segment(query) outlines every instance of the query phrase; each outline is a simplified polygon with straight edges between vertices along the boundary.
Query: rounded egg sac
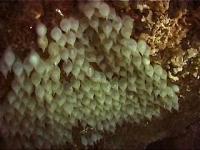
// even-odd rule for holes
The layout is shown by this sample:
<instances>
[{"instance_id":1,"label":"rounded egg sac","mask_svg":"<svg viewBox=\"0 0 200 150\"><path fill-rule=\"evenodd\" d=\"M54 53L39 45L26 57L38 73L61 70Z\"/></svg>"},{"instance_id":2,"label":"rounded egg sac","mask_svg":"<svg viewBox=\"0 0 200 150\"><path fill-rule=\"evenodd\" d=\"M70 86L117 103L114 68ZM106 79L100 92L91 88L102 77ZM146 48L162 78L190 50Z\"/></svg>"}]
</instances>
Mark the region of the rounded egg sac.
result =
<instances>
[{"instance_id":1,"label":"rounded egg sac","mask_svg":"<svg viewBox=\"0 0 200 150\"><path fill-rule=\"evenodd\" d=\"M37 32L38 36L43 37L46 35L47 31L47 27L42 23L38 23L36 29L36 34Z\"/></svg>"},{"instance_id":2,"label":"rounded egg sac","mask_svg":"<svg viewBox=\"0 0 200 150\"><path fill-rule=\"evenodd\" d=\"M150 60L150 48L144 40L136 40L131 37L134 21L131 17L126 15L118 16L114 9L105 2L100 1L98 2L92 1L85 3L81 3L78 11L83 18L76 17L71 14L67 16L63 16L60 21L51 28L41 21L36 27L37 41L37 49L31 49L27 56L23 60L11 49L6 50L0 63L0 71L6 79L8 72L13 73L13 79L11 82L11 87L8 91L5 97L6 101L1 104L0 109L0 114L4 119L0 119L0 124L7 131L8 137L14 137L20 134L19 144L26 148L37 148L42 149L46 145L52 147L69 143L75 143L73 129L80 126L85 129L92 129L88 133L80 136L80 143L85 146L91 146L100 141L103 137L103 132L115 133L116 127L120 125L124 122L134 122L139 123L145 120L151 121L152 118L160 116L160 110L164 109L169 111L178 110L179 107L177 94L180 88L176 85L168 83L165 72L159 64L153 64Z\"/></svg>"}]
</instances>

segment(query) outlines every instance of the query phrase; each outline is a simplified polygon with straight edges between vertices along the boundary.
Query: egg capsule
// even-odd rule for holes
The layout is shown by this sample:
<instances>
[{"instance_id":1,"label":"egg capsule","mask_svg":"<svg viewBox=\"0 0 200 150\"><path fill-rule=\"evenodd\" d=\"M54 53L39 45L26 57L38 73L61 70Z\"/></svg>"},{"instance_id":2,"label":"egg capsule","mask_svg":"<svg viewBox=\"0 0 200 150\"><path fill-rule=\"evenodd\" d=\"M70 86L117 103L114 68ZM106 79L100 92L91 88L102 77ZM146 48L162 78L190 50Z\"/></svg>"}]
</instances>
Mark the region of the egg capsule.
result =
<instances>
[{"instance_id":1,"label":"egg capsule","mask_svg":"<svg viewBox=\"0 0 200 150\"><path fill-rule=\"evenodd\" d=\"M120 32L122 36L123 37L127 39L130 39L130 37L132 33L132 29L127 27L125 27L123 26L120 31Z\"/></svg>"},{"instance_id":2,"label":"egg capsule","mask_svg":"<svg viewBox=\"0 0 200 150\"><path fill-rule=\"evenodd\" d=\"M127 60L130 60L131 53L132 52L124 47L122 47L121 51L123 55L124 55Z\"/></svg>"},{"instance_id":3,"label":"egg capsule","mask_svg":"<svg viewBox=\"0 0 200 150\"><path fill-rule=\"evenodd\" d=\"M60 54L57 54L57 55L50 57L48 60L51 65L56 65L54 66L58 65L61 59L61 58Z\"/></svg>"},{"instance_id":4,"label":"egg capsule","mask_svg":"<svg viewBox=\"0 0 200 150\"><path fill-rule=\"evenodd\" d=\"M72 63L69 59L67 63L65 61L63 64L63 69L66 74L69 75L69 73L72 71L73 65Z\"/></svg>"},{"instance_id":5,"label":"egg capsule","mask_svg":"<svg viewBox=\"0 0 200 150\"><path fill-rule=\"evenodd\" d=\"M109 93L111 89L111 87L110 83L104 83L101 85L103 90L107 93Z\"/></svg>"},{"instance_id":6,"label":"egg capsule","mask_svg":"<svg viewBox=\"0 0 200 150\"><path fill-rule=\"evenodd\" d=\"M48 104L52 104L51 103L53 99L52 95L51 94L46 92L44 96L45 99Z\"/></svg>"},{"instance_id":7,"label":"egg capsule","mask_svg":"<svg viewBox=\"0 0 200 150\"><path fill-rule=\"evenodd\" d=\"M7 96L7 97L9 104L13 104L17 99L17 97L15 93L11 91L10 91Z\"/></svg>"},{"instance_id":8,"label":"egg capsule","mask_svg":"<svg viewBox=\"0 0 200 150\"><path fill-rule=\"evenodd\" d=\"M11 87L13 91L14 91L16 95L18 94L21 88L21 86L18 82L18 81L14 79L11 84Z\"/></svg>"},{"instance_id":9,"label":"egg capsule","mask_svg":"<svg viewBox=\"0 0 200 150\"><path fill-rule=\"evenodd\" d=\"M50 56L55 56L59 54L60 48L58 44L54 42L51 42L48 47L48 52Z\"/></svg>"},{"instance_id":10,"label":"egg capsule","mask_svg":"<svg viewBox=\"0 0 200 150\"><path fill-rule=\"evenodd\" d=\"M42 82L42 85L43 87L46 91L47 92L50 94L52 94L52 84L53 84L51 80L46 81L48 82Z\"/></svg>"},{"instance_id":11,"label":"egg capsule","mask_svg":"<svg viewBox=\"0 0 200 150\"><path fill-rule=\"evenodd\" d=\"M43 52L44 52L48 45L48 40L46 36L41 36L43 37L38 37L37 41L39 48L41 48Z\"/></svg>"},{"instance_id":12,"label":"egg capsule","mask_svg":"<svg viewBox=\"0 0 200 150\"><path fill-rule=\"evenodd\" d=\"M89 24L88 25L88 20L84 18L82 18L80 19L79 32L84 33L87 28L88 28Z\"/></svg>"},{"instance_id":13,"label":"egg capsule","mask_svg":"<svg viewBox=\"0 0 200 150\"><path fill-rule=\"evenodd\" d=\"M85 5L80 5L80 8L81 10L88 19L90 20L94 14L95 11L94 7L93 7L89 4Z\"/></svg>"},{"instance_id":14,"label":"egg capsule","mask_svg":"<svg viewBox=\"0 0 200 150\"><path fill-rule=\"evenodd\" d=\"M102 24L103 30L103 31L108 39L109 35L110 36L112 29L112 25L110 21L107 21Z\"/></svg>"},{"instance_id":15,"label":"egg capsule","mask_svg":"<svg viewBox=\"0 0 200 150\"><path fill-rule=\"evenodd\" d=\"M2 61L0 63L0 71L3 75L6 79L7 77L7 75L9 71L9 69L6 64Z\"/></svg>"},{"instance_id":16,"label":"egg capsule","mask_svg":"<svg viewBox=\"0 0 200 150\"><path fill-rule=\"evenodd\" d=\"M61 107L63 106L66 101L66 97L65 99L64 95L60 95L62 96L58 98L58 106Z\"/></svg>"},{"instance_id":17,"label":"egg capsule","mask_svg":"<svg viewBox=\"0 0 200 150\"><path fill-rule=\"evenodd\" d=\"M50 35L52 39L56 41L56 42L59 41L62 35L62 32L58 26L57 26L55 27L51 30L51 31Z\"/></svg>"},{"instance_id":18,"label":"egg capsule","mask_svg":"<svg viewBox=\"0 0 200 150\"><path fill-rule=\"evenodd\" d=\"M99 23L99 19L96 17L89 22L89 23L92 28L97 32L98 32Z\"/></svg>"},{"instance_id":19,"label":"egg capsule","mask_svg":"<svg viewBox=\"0 0 200 150\"><path fill-rule=\"evenodd\" d=\"M178 97L176 96L174 97L172 103L173 101L173 108L178 111L179 110Z\"/></svg>"},{"instance_id":20,"label":"egg capsule","mask_svg":"<svg viewBox=\"0 0 200 150\"><path fill-rule=\"evenodd\" d=\"M19 84L22 85L24 84L25 76L24 72L23 74L22 72L21 76L16 76L16 79Z\"/></svg>"},{"instance_id":21,"label":"egg capsule","mask_svg":"<svg viewBox=\"0 0 200 150\"><path fill-rule=\"evenodd\" d=\"M121 45L119 44L115 44L114 46L113 44L112 50L117 53L120 53L121 47Z\"/></svg>"},{"instance_id":22,"label":"egg capsule","mask_svg":"<svg viewBox=\"0 0 200 150\"><path fill-rule=\"evenodd\" d=\"M24 70L23 65L20 59L16 59L15 63L13 65L13 71L15 74L16 75L19 77L22 75L23 71Z\"/></svg>"},{"instance_id":23,"label":"egg capsule","mask_svg":"<svg viewBox=\"0 0 200 150\"><path fill-rule=\"evenodd\" d=\"M35 68L36 68L40 61L40 57L37 53L37 52L33 50L33 52L32 50L29 56L29 63Z\"/></svg>"},{"instance_id":24,"label":"egg capsule","mask_svg":"<svg viewBox=\"0 0 200 150\"><path fill-rule=\"evenodd\" d=\"M107 40L103 43L105 44L103 45L107 53L109 54L111 49L113 45L113 41L111 40Z\"/></svg>"},{"instance_id":25,"label":"egg capsule","mask_svg":"<svg viewBox=\"0 0 200 150\"><path fill-rule=\"evenodd\" d=\"M57 43L62 47L64 47L66 45L67 39L66 35L62 34L62 35L58 42Z\"/></svg>"},{"instance_id":26,"label":"egg capsule","mask_svg":"<svg viewBox=\"0 0 200 150\"><path fill-rule=\"evenodd\" d=\"M57 107L56 103L54 103L50 105L49 110L51 113L54 113ZM56 120L58 123L59 119L59 118L57 118Z\"/></svg>"},{"instance_id":27,"label":"egg capsule","mask_svg":"<svg viewBox=\"0 0 200 150\"><path fill-rule=\"evenodd\" d=\"M36 114L37 118L40 120L42 120L43 116L44 118L45 112L43 109L37 109ZM41 147L42 144L42 142L40 146L37 147Z\"/></svg>"},{"instance_id":28,"label":"egg capsule","mask_svg":"<svg viewBox=\"0 0 200 150\"><path fill-rule=\"evenodd\" d=\"M110 35L111 40L112 39L114 43L117 43L117 36L118 36L116 32L117 31L112 30L111 34Z\"/></svg>"},{"instance_id":29,"label":"egg capsule","mask_svg":"<svg viewBox=\"0 0 200 150\"><path fill-rule=\"evenodd\" d=\"M57 95L61 95L63 93L64 87L62 84L59 84L59 86L55 91L55 92Z\"/></svg>"},{"instance_id":30,"label":"egg capsule","mask_svg":"<svg viewBox=\"0 0 200 150\"><path fill-rule=\"evenodd\" d=\"M72 61L73 62L74 62L77 55L77 49L73 48L70 48L68 49L69 53L69 57Z\"/></svg>"},{"instance_id":31,"label":"egg capsule","mask_svg":"<svg viewBox=\"0 0 200 150\"><path fill-rule=\"evenodd\" d=\"M37 66L36 71L38 73L41 75L43 75L45 72L47 68L47 66L46 62L45 62L42 60L40 60L40 65Z\"/></svg>"},{"instance_id":32,"label":"egg capsule","mask_svg":"<svg viewBox=\"0 0 200 150\"><path fill-rule=\"evenodd\" d=\"M61 29L65 32L67 33L70 29L71 27L71 23L69 19L65 18L61 20L60 25Z\"/></svg>"},{"instance_id":33,"label":"egg capsule","mask_svg":"<svg viewBox=\"0 0 200 150\"><path fill-rule=\"evenodd\" d=\"M144 65L146 66L150 64L150 60L147 58L143 58L143 60L142 60Z\"/></svg>"},{"instance_id":34,"label":"egg capsule","mask_svg":"<svg viewBox=\"0 0 200 150\"><path fill-rule=\"evenodd\" d=\"M33 86L30 80L26 79L24 82L23 89L29 94L27 95L31 95L33 91Z\"/></svg>"},{"instance_id":35,"label":"egg capsule","mask_svg":"<svg viewBox=\"0 0 200 150\"><path fill-rule=\"evenodd\" d=\"M155 74L159 75L157 76L162 76L163 71L161 70L163 70L161 66L156 64L154 66L154 70Z\"/></svg>"},{"instance_id":36,"label":"egg capsule","mask_svg":"<svg viewBox=\"0 0 200 150\"><path fill-rule=\"evenodd\" d=\"M174 92L179 93L180 90L178 86L176 85L172 85L172 88Z\"/></svg>"},{"instance_id":37,"label":"egg capsule","mask_svg":"<svg viewBox=\"0 0 200 150\"><path fill-rule=\"evenodd\" d=\"M38 36L42 37L46 35L47 31L47 30L46 26L42 23L38 23L36 28L36 32L38 35Z\"/></svg>"},{"instance_id":38,"label":"egg capsule","mask_svg":"<svg viewBox=\"0 0 200 150\"><path fill-rule=\"evenodd\" d=\"M136 57L135 55L134 57L133 61L134 60L133 64L138 68L140 68L142 62L141 57L138 53Z\"/></svg>"},{"instance_id":39,"label":"egg capsule","mask_svg":"<svg viewBox=\"0 0 200 150\"><path fill-rule=\"evenodd\" d=\"M108 4L101 2L103 3L101 3L97 6L100 16L104 18L108 18L110 12L110 8L109 8Z\"/></svg>"},{"instance_id":40,"label":"egg capsule","mask_svg":"<svg viewBox=\"0 0 200 150\"><path fill-rule=\"evenodd\" d=\"M9 70L11 69L13 64L14 64L15 59L15 55L11 49L10 47L8 48L7 48L5 52L3 57L4 59L5 64L8 66Z\"/></svg>"},{"instance_id":41,"label":"egg capsule","mask_svg":"<svg viewBox=\"0 0 200 150\"><path fill-rule=\"evenodd\" d=\"M133 28L133 24L134 20L129 16L125 15L124 17L123 15L123 23L125 27L132 29Z\"/></svg>"},{"instance_id":42,"label":"egg capsule","mask_svg":"<svg viewBox=\"0 0 200 150\"><path fill-rule=\"evenodd\" d=\"M153 77L154 72L154 68L150 65L146 66L145 65L145 70L146 74L150 77Z\"/></svg>"},{"instance_id":43,"label":"egg capsule","mask_svg":"<svg viewBox=\"0 0 200 150\"><path fill-rule=\"evenodd\" d=\"M62 59L66 62L68 61L69 55L69 50L66 48L62 48L61 50L61 54L60 54Z\"/></svg>"},{"instance_id":44,"label":"egg capsule","mask_svg":"<svg viewBox=\"0 0 200 150\"><path fill-rule=\"evenodd\" d=\"M38 85L35 89L35 94L37 98L42 99L43 99L44 95L45 95L45 91L43 87L40 85Z\"/></svg>"},{"instance_id":45,"label":"egg capsule","mask_svg":"<svg viewBox=\"0 0 200 150\"><path fill-rule=\"evenodd\" d=\"M112 20L115 20L116 16L117 18L116 12L114 8L110 8L110 12L108 18Z\"/></svg>"},{"instance_id":46,"label":"egg capsule","mask_svg":"<svg viewBox=\"0 0 200 150\"><path fill-rule=\"evenodd\" d=\"M36 87L40 84L41 80L41 77L38 73L34 72L33 72L31 76L31 77L32 85L33 83Z\"/></svg>"},{"instance_id":47,"label":"egg capsule","mask_svg":"<svg viewBox=\"0 0 200 150\"><path fill-rule=\"evenodd\" d=\"M98 32L100 33L98 34L100 39L101 44L104 40L105 38L106 40L106 36L105 33Z\"/></svg>"},{"instance_id":48,"label":"egg capsule","mask_svg":"<svg viewBox=\"0 0 200 150\"><path fill-rule=\"evenodd\" d=\"M59 82L60 78L60 76L61 72L59 67L55 66L52 71L51 73L51 77L52 81L57 82Z\"/></svg>"},{"instance_id":49,"label":"egg capsule","mask_svg":"<svg viewBox=\"0 0 200 150\"><path fill-rule=\"evenodd\" d=\"M88 36L82 36L84 37L80 39L81 43L86 46L89 46L89 40Z\"/></svg>"},{"instance_id":50,"label":"egg capsule","mask_svg":"<svg viewBox=\"0 0 200 150\"><path fill-rule=\"evenodd\" d=\"M88 69L87 73L86 71L87 76L91 78L92 77L94 73L94 69L90 66Z\"/></svg>"},{"instance_id":51,"label":"egg capsule","mask_svg":"<svg viewBox=\"0 0 200 150\"><path fill-rule=\"evenodd\" d=\"M63 108L67 115L71 115L71 114L73 110L73 105L71 104L64 104Z\"/></svg>"},{"instance_id":52,"label":"egg capsule","mask_svg":"<svg viewBox=\"0 0 200 150\"><path fill-rule=\"evenodd\" d=\"M144 55L147 47L146 42L144 40L140 40L139 39L137 48L141 55Z\"/></svg>"},{"instance_id":53,"label":"egg capsule","mask_svg":"<svg viewBox=\"0 0 200 150\"><path fill-rule=\"evenodd\" d=\"M75 80L73 83L72 87L73 85L73 89L74 87L77 91L80 87L80 85L81 85L79 80Z\"/></svg>"},{"instance_id":54,"label":"egg capsule","mask_svg":"<svg viewBox=\"0 0 200 150\"><path fill-rule=\"evenodd\" d=\"M67 41L67 43L71 45L72 46L74 46L74 44L76 40L76 36L72 31L68 31L70 32L66 33Z\"/></svg>"},{"instance_id":55,"label":"egg capsule","mask_svg":"<svg viewBox=\"0 0 200 150\"><path fill-rule=\"evenodd\" d=\"M84 61L84 57L79 55L78 55L76 59L76 60L75 64L79 66L80 67L83 65Z\"/></svg>"},{"instance_id":56,"label":"egg capsule","mask_svg":"<svg viewBox=\"0 0 200 150\"><path fill-rule=\"evenodd\" d=\"M122 27L122 21L120 17L116 17L115 20L114 22L113 20L113 24L112 24L114 29L115 29L118 34L119 32Z\"/></svg>"},{"instance_id":57,"label":"egg capsule","mask_svg":"<svg viewBox=\"0 0 200 150\"><path fill-rule=\"evenodd\" d=\"M20 110L21 103L18 101L14 101L16 102L12 102L14 103L12 104L14 108L18 111Z\"/></svg>"},{"instance_id":58,"label":"egg capsule","mask_svg":"<svg viewBox=\"0 0 200 150\"><path fill-rule=\"evenodd\" d=\"M75 31L76 33L78 31L79 25L79 20L76 19L72 17L70 17L69 20L71 25L71 29Z\"/></svg>"},{"instance_id":59,"label":"egg capsule","mask_svg":"<svg viewBox=\"0 0 200 150\"><path fill-rule=\"evenodd\" d=\"M28 56L27 59L26 57L23 63L23 66L25 71L27 75L28 76L29 76L33 69L33 67L28 60Z\"/></svg>"}]
</instances>

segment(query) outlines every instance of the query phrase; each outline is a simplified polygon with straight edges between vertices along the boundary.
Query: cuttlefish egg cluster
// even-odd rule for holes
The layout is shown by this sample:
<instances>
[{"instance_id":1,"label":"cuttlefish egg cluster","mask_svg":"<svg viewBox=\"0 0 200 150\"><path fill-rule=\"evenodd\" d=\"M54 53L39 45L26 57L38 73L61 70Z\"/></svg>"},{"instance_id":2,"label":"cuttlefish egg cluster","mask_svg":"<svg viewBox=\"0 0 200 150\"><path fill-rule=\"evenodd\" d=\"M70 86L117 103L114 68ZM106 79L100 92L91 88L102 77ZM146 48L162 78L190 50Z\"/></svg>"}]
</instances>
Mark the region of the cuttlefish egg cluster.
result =
<instances>
[{"instance_id":1,"label":"cuttlefish egg cluster","mask_svg":"<svg viewBox=\"0 0 200 150\"><path fill-rule=\"evenodd\" d=\"M81 142L85 145L91 145L100 140L102 131L114 132L117 124L121 125L122 121L139 122L146 119L151 120L152 116L160 116L160 109L166 109L170 111L173 109L178 109L178 98L176 94L179 90L178 86L167 83L167 73L160 65L151 63L149 55L150 51L150 47L142 40L136 41L131 37L134 20L128 16L124 16L120 17L116 14L115 9L103 2L91 2L80 5L81 19L71 17L62 19L59 24L49 31L43 23L38 24L36 31L38 36L37 42L41 52L48 54L47 59L41 56L34 50L22 61L10 48L6 50L1 62L1 72L6 77L9 72L13 72L14 78L12 81L11 88L6 97L7 101L0 105L0 113L3 119L0 119L0 126L6 130L9 138L18 135L22 145L27 146L42 147L43 143L48 143L51 145L61 145L66 142L73 142L72 131L72 127L78 126L78 121L84 128L89 127L93 129L93 133L86 135L81 135ZM36 137L34 143L30 140L32 136ZM48 33L51 38L46 37Z\"/></svg>"}]
</instances>

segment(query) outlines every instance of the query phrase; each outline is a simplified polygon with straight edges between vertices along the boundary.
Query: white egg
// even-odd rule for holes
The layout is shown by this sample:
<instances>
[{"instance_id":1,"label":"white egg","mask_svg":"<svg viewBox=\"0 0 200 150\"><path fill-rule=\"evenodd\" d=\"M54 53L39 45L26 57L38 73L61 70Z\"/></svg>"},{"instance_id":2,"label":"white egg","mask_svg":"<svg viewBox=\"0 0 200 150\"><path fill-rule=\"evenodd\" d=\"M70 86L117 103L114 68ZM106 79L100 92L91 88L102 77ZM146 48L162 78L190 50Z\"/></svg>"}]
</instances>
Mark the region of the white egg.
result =
<instances>
[{"instance_id":1,"label":"white egg","mask_svg":"<svg viewBox=\"0 0 200 150\"><path fill-rule=\"evenodd\" d=\"M159 65L154 64L156 65L153 66L154 68L155 75L156 74L159 76L161 76L163 72L163 70L161 66Z\"/></svg>"},{"instance_id":2,"label":"white egg","mask_svg":"<svg viewBox=\"0 0 200 150\"><path fill-rule=\"evenodd\" d=\"M35 89L35 93L36 97L40 98L38 99L43 99L43 98L45 94L44 88L40 85L38 85Z\"/></svg>"},{"instance_id":3,"label":"white egg","mask_svg":"<svg viewBox=\"0 0 200 150\"><path fill-rule=\"evenodd\" d=\"M137 48L141 55L144 55L147 47L146 42L143 40L139 40L138 43L138 47Z\"/></svg>"},{"instance_id":4,"label":"white egg","mask_svg":"<svg viewBox=\"0 0 200 150\"><path fill-rule=\"evenodd\" d=\"M51 42L48 47L48 52L50 56L57 56L55 55L59 54L60 49L58 44L54 42Z\"/></svg>"},{"instance_id":5,"label":"white egg","mask_svg":"<svg viewBox=\"0 0 200 150\"><path fill-rule=\"evenodd\" d=\"M106 18L108 18L110 12L110 8L109 8L108 4L104 3L100 3L97 7L98 7L98 10L101 16L101 17Z\"/></svg>"},{"instance_id":6,"label":"white egg","mask_svg":"<svg viewBox=\"0 0 200 150\"><path fill-rule=\"evenodd\" d=\"M12 89L15 93L17 95L21 89L21 85L19 84L17 80L14 79L11 84L11 87Z\"/></svg>"},{"instance_id":7,"label":"white egg","mask_svg":"<svg viewBox=\"0 0 200 150\"><path fill-rule=\"evenodd\" d=\"M60 53L62 60L63 58L63 61L67 62L69 57L69 50L66 48L62 48L61 51L61 55Z\"/></svg>"},{"instance_id":8,"label":"white egg","mask_svg":"<svg viewBox=\"0 0 200 150\"><path fill-rule=\"evenodd\" d=\"M69 75L69 73L72 71L73 65L72 63L69 59L68 62L64 62L63 65L63 69L66 74Z\"/></svg>"},{"instance_id":9,"label":"white egg","mask_svg":"<svg viewBox=\"0 0 200 150\"><path fill-rule=\"evenodd\" d=\"M56 42L59 41L62 36L62 32L58 26L57 26L52 29L50 34L52 39L56 41Z\"/></svg>"},{"instance_id":10,"label":"white egg","mask_svg":"<svg viewBox=\"0 0 200 150\"><path fill-rule=\"evenodd\" d=\"M61 72L59 67L55 66L52 71L51 73L51 77L52 81L57 82L59 82L60 78L60 76Z\"/></svg>"},{"instance_id":11,"label":"white egg","mask_svg":"<svg viewBox=\"0 0 200 150\"><path fill-rule=\"evenodd\" d=\"M64 107L63 108L67 115L71 115L71 114L73 110L73 105L71 104L64 104Z\"/></svg>"},{"instance_id":12,"label":"white egg","mask_svg":"<svg viewBox=\"0 0 200 150\"><path fill-rule=\"evenodd\" d=\"M7 96L7 98L9 102L9 104L13 104L17 99L17 97L15 93L11 91L10 91Z\"/></svg>"},{"instance_id":13,"label":"white egg","mask_svg":"<svg viewBox=\"0 0 200 150\"><path fill-rule=\"evenodd\" d=\"M103 31L108 39L109 35L110 36L112 29L112 25L110 21L105 21L102 25Z\"/></svg>"},{"instance_id":14,"label":"white egg","mask_svg":"<svg viewBox=\"0 0 200 150\"><path fill-rule=\"evenodd\" d=\"M23 63L23 66L25 71L27 75L28 77L33 69L33 67L30 63L28 59L28 57L26 57Z\"/></svg>"},{"instance_id":15,"label":"white egg","mask_svg":"<svg viewBox=\"0 0 200 150\"><path fill-rule=\"evenodd\" d=\"M23 71L24 70L23 65L20 59L16 59L15 63L13 65L13 71L15 74L16 75L19 77L22 75Z\"/></svg>"},{"instance_id":16,"label":"white egg","mask_svg":"<svg viewBox=\"0 0 200 150\"><path fill-rule=\"evenodd\" d=\"M73 31L68 31L70 32L66 33L67 41L67 43L71 45L72 46L74 46L75 40L76 42L76 37L75 33L71 32Z\"/></svg>"},{"instance_id":17,"label":"white egg","mask_svg":"<svg viewBox=\"0 0 200 150\"><path fill-rule=\"evenodd\" d=\"M46 36L41 36L43 37L38 37L37 41L39 48L41 48L44 53L46 48L47 48L48 44L48 40Z\"/></svg>"},{"instance_id":18,"label":"white egg","mask_svg":"<svg viewBox=\"0 0 200 150\"><path fill-rule=\"evenodd\" d=\"M41 37L45 36L47 32L47 30L46 26L42 23L38 23L36 29L36 33Z\"/></svg>"},{"instance_id":19,"label":"white egg","mask_svg":"<svg viewBox=\"0 0 200 150\"><path fill-rule=\"evenodd\" d=\"M94 14L95 10L93 6L92 8L92 6L88 4L89 5L80 5L80 8L86 17L90 20Z\"/></svg>"},{"instance_id":20,"label":"white egg","mask_svg":"<svg viewBox=\"0 0 200 150\"><path fill-rule=\"evenodd\" d=\"M61 20L60 25L61 29L65 32L67 33L71 28L71 23L69 19L65 18Z\"/></svg>"},{"instance_id":21,"label":"white egg","mask_svg":"<svg viewBox=\"0 0 200 150\"><path fill-rule=\"evenodd\" d=\"M132 29L127 27L123 26L120 31L120 32L122 36L123 37L127 39L130 39L130 37L132 33Z\"/></svg>"},{"instance_id":22,"label":"white egg","mask_svg":"<svg viewBox=\"0 0 200 150\"><path fill-rule=\"evenodd\" d=\"M2 61L0 63L0 71L3 75L6 79L7 77L7 73L8 75L9 70L8 66Z\"/></svg>"},{"instance_id":23,"label":"white egg","mask_svg":"<svg viewBox=\"0 0 200 150\"><path fill-rule=\"evenodd\" d=\"M111 49L113 45L113 41L111 40L106 40L104 43L104 47L107 53L109 54Z\"/></svg>"},{"instance_id":24,"label":"white egg","mask_svg":"<svg viewBox=\"0 0 200 150\"><path fill-rule=\"evenodd\" d=\"M28 79L27 78L24 82L23 89L28 93L26 94L31 95L33 91L33 86L30 80Z\"/></svg>"},{"instance_id":25,"label":"white egg","mask_svg":"<svg viewBox=\"0 0 200 150\"><path fill-rule=\"evenodd\" d=\"M33 83L35 86L36 87L40 84L41 80L41 76L38 74L39 73L33 72L31 76L32 85Z\"/></svg>"},{"instance_id":26,"label":"white egg","mask_svg":"<svg viewBox=\"0 0 200 150\"><path fill-rule=\"evenodd\" d=\"M95 18L90 21L89 23L92 28L97 32L98 32L99 23L99 19L95 17Z\"/></svg>"},{"instance_id":27,"label":"white egg","mask_svg":"<svg viewBox=\"0 0 200 150\"><path fill-rule=\"evenodd\" d=\"M8 66L9 70L10 70L15 60L15 55L11 49L10 47L8 48L7 48L4 54L4 60L6 65Z\"/></svg>"},{"instance_id":28,"label":"white egg","mask_svg":"<svg viewBox=\"0 0 200 150\"><path fill-rule=\"evenodd\" d=\"M72 17L70 17L69 20L71 24L71 29L75 31L76 33L78 31L79 25L79 20L76 19Z\"/></svg>"},{"instance_id":29,"label":"white egg","mask_svg":"<svg viewBox=\"0 0 200 150\"><path fill-rule=\"evenodd\" d=\"M36 68L40 61L40 57L37 53L36 51L32 50L29 56L29 62L32 66Z\"/></svg>"},{"instance_id":30,"label":"white egg","mask_svg":"<svg viewBox=\"0 0 200 150\"><path fill-rule=\"evenodd\" d=\"M115 29L118 34L122 26L122 21L120 17L116 17L115 21L113 21L113 25L112 23L114 29Z\"/></svg>"},{"instance_id":31,"label":"white egg","mask_svg":"<svg viewBox=\"0 0 200 150\"><path fill-rule=\"evenodd\" d=\"M62 47L64 47L66 45L67 39L66 35L64 34L63 33L61 37L57 43Z\"/></svg>"},{"instance_id":32,"label":"white egg","mask_svg":"<svg viewBox=\"0 0 200 150\"><path fill-rule=\"evenodd\" d=\"M72 61L73 62L74 62L77 55L77 49L73 48L70 48L68 49L69 53L69 57Z\"/></svg>"}]
</instances>

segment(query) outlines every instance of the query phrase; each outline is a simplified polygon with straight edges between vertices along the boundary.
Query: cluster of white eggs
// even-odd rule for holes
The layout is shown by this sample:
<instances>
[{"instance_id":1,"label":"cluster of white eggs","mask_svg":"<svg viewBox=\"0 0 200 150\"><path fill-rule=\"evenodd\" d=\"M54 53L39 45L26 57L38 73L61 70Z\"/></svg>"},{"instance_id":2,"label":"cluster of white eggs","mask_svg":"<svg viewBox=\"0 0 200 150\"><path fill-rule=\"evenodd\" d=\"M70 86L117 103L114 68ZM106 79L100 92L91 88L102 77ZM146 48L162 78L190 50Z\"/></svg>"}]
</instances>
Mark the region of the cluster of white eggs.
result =
<instances>
[{"instance_id":1,"label":"cluster of white eggs","mask_svg":"<svg viewBox=\"0 0 200 150\"><path fill-rule=\"evenodd\" d=\"M79 20L73 17L67 18L63 18L58 26L54 27L49 34L52 39L47 38L47 27L41 23L37 25L38 44L43 53L47 53L49 57L45 58L41 57L36 51L32 50L29 55L22 61L13 53L11 49L6 50L1 62L0 69L6 78L8 72L14 72L14 78L11 85L11 89L7 95L7 100L1 105L0 113L3 119L0 120L0 124L9 132L9 136L14 136L19 133L24 141L24 146L33 146L41 147L43 143L47 142L51 145L57 145L64 144L66 141L73 142L72 131L72 127L78 126L78 121L84 128L88 127L92 128L94 133L90 136L82 135L81 140L83 145L91 145L100 139L102 131L114 132L117 124L123 123L123 121L138 122L145 119L150 119L154 116L159 116L161 107L170 110L173 108L178 110L178 98L176 94L179 90L178 86L167 83L167 74L160 65L151 64L149 56L150 48L144 41L140 40L137 42L131 37L133 26L133 19L128 16L118 17L115 10L103 2L91 2L89 3L80 5L80 9L83 15ZM35 142L27 140L34 135L36 138Z\"/></svg>"}]
</instances>

